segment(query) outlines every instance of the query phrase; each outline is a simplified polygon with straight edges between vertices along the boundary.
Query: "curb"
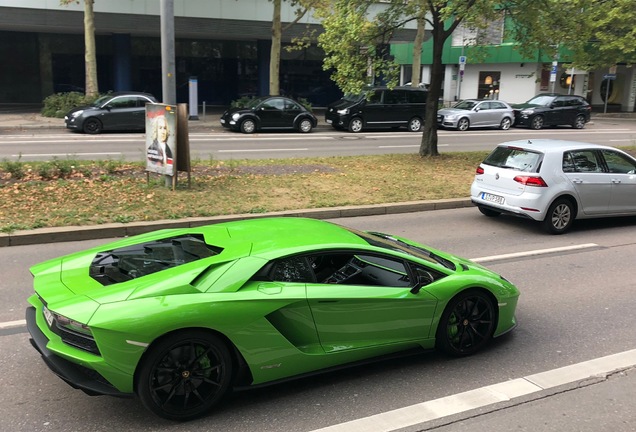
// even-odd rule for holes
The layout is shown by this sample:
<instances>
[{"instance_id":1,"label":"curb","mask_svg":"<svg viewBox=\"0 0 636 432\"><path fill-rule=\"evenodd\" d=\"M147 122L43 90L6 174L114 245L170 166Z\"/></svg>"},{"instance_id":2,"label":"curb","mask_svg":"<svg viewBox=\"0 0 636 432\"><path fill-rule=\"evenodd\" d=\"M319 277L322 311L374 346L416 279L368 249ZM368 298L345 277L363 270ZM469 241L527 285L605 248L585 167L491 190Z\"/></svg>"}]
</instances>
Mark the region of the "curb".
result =
<instances>
[{"instance_id":1,"label":"curb","mask_svg":"<svg viewBox=\"0 0 636 432\"><path fill-rule=\"evenodd\" d=\"M311 209L304 209L256 214L223 215L210 217L187 218L176 220L162 220L149 222L117 223L89 226L54 227L20 231L0 234L0 247L18 246L73 241L126 237L162 229L177 228L191 228L205 225L238 220L278 216L295 217L306 217L320 219L382 215L472 207L471 198L458 198L427 201L418 201L384 204Z\"/></svg>"}]
</instances>

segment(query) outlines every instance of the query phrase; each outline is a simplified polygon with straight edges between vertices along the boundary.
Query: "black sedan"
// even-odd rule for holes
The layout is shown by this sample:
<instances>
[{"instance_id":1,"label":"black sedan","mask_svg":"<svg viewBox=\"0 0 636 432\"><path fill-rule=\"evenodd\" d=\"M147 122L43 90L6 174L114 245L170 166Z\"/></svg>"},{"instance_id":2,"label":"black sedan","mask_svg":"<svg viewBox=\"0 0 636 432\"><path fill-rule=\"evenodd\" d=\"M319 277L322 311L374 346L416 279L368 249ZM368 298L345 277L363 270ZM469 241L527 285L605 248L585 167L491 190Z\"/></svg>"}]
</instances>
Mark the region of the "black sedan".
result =
<instances>
[{"instance_id":1,"label":"black sedan","mask_svg":"<svg viewBox=\"0 0 636 432\"><path fill-rule=\"evenodd\" d=\"M145 131L146 114L145 107L147 103L157 103L156 99L151 94L130 92L115 92L99 98L91 105L72 109L65 117L66 127L71 130L80 131L91 134L97 134L103 131L127 131L136 130Z\"/></svg>"},{"instance_id":2,"label":"black sedan","mask_svg":"<svg viewBox=\"0 0 636 432\"><path fill-rule=\"evenodd\" d=\"M291 129L304 133L309 133L317 124L317 119L312 112L299 103L289 98L278 96L267 96L254 99L243 108L232 108L224 112L220 121L223 127L249 134L260 130Z\"/></svg>"}]
</instances>

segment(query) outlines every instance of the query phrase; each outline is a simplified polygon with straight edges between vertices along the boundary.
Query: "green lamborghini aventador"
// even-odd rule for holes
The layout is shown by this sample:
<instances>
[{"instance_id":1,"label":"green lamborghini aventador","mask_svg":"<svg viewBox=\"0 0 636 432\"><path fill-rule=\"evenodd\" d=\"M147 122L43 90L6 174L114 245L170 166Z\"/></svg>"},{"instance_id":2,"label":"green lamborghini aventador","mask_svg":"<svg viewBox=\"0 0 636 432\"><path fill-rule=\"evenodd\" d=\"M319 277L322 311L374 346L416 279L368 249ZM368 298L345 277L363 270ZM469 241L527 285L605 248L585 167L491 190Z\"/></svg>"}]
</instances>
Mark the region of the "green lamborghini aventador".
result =
<instances>
[{"instance_id":1,"label":"green lamborghini aventador","mask_svg":"<svg viewBox=\"0 0 636 432\"><path fill-rule=\"evenodd\" d=\"M179 421L207 413L230 389L269 383L397 353L437 348L456 357L472 354L494 338L514 328L518 289L503 277L475 263L397 236L354 230L323 221L300 218L260 218L185 229L162 230L125 239L32 266L35 290L26 313L31 341L52 371L74 387L93 395L138 396L144 405L159 416Z\"/></svg>"}]
</instances>

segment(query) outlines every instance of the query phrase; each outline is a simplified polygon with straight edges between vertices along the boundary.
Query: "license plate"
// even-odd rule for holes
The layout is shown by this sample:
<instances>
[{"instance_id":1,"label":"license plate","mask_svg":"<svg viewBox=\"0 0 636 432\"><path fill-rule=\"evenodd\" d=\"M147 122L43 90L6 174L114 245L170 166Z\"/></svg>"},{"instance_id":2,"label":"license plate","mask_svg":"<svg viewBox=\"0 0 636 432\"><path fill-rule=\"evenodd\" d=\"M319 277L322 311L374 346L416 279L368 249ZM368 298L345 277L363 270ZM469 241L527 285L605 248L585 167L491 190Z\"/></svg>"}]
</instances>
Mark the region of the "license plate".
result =
<instances>
[{"instance_id":1,"label":"license plate","mask_svg":"<svg viewBox=\"0 0 636 432\"><path fill-rule=\"evenodd\" d=\"M50 328L53 324L53 319L54 321L53 315L48 309L47 307L43 307L43 313L45 318Z\"/></svg>"},{"instance_id":2,"label":"license plate","mask_svg":"<svg viewBox=\"0 0 636 432\"><path fill-rule=\"evenodd\" d=\"M504 197L482 192L482 198L483 200L495 203L502 205L506 202L505 201Z\"/></svg>"},{"instance_id":3,"label":"license plate","mask_svg":"<svg viewBox=\"0 0 636 432\"><path fill-rule=\"evenodd\" d=\"M326 119L326 123L328 124L332 124L332 120L328 119Z\"/></svg>"}]
</instances>

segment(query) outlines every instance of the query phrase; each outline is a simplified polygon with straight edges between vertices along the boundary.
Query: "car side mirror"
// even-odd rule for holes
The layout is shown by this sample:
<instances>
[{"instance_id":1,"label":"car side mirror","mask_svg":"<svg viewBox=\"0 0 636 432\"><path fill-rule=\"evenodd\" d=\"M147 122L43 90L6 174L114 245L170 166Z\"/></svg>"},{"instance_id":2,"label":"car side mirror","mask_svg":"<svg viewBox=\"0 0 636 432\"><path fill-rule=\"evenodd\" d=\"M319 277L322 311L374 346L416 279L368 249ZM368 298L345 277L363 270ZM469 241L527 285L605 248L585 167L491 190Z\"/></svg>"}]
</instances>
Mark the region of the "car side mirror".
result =
<instances>
[{"instance_id":1,"label":"car side mirror","mask_svg":"<svg viewBox=\"0 0 636 432\"><path fill-rule=\"evenodd\" d=\"M425 286L435 281L435 280L434 276L430 273L428 272L418 273L417 281L416 285L409 291L413 294L418 294L421 289Z\"/></svg>"}]
</instances>

